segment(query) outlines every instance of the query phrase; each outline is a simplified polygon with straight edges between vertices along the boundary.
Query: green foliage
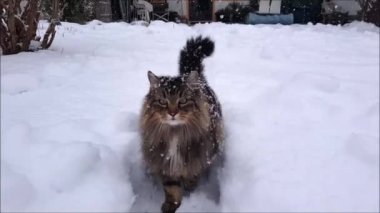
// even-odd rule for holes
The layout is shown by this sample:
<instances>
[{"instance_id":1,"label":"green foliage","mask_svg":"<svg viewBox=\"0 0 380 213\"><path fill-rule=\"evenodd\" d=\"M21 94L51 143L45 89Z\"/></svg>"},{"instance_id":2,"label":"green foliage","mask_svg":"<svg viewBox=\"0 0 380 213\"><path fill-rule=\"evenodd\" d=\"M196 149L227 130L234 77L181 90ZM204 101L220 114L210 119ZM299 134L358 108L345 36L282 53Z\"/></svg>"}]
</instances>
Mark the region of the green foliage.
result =
<instances>
[{"instance_id":1,"label":"green foliage","mask_svg":"<svg viewBox=\"0 0 380 213\"><path fill-rule=\"evenodd\" d=\"M363 0L361 6L362 4L363 9L358 13L358 17L362 17L361 18L357 18L363 21L369 22L375 24L375 25L380 26L380 0Z\"/></svg>"},{"instance_id":2,"label":"green foliage","mask_svg":"<svg viewBox=\"0 0 380 213\"><path fill-rule=\"evenodd\" d=\"M238 3L230 3L226 8L219 10L215 13L216 17L216 20L219 21L226 23L245 23L246 18L251 9L250 8L249 6L244 6Z\"/></svg>"},{"instance_id":3,"label":"green foliage","mask_svg":"<svg viewBox=\"0 0 380 213\"><path fill-rule=\"evenodd\" d=\"M324 21L328 24L337 25L343 25L347 23L348 23L349 19L348 13L344 13L335 11L334 12L330 14L325 17L326 20Z\"/></svg>"},{"instance_id":4,"label":"green foliage","mask_svg":"<svg viewBox=\"0 0 380 213\"><path fill-rule=\"evenodd\" d=\"M249 7L250 7L250 11L253 12L258 11L259 9L259 0L250 0Z\"/></svg>"},{"instance_id":5,"label":"green foliage","mask_svg":"<svg viewBox=\"0 0 380 213\"><path fill-rule=\"evenodd\" d=\"M375 0L372 5L367 12L367 13L365 17L365 21L372 23L379 27L380 27L380 4L379 0Z\"/></svg>"},{"instance_id":6,"label":"green foliage","mask_svg":"<svg viewBox=\"0 0 380 213\"><path fill-rule=\"evenodd\" d=\"M40 4L41 6L40 10L44 18L45 19L50 21L53 17L53 4L51 0L41 0ZM59 0L59 9L63 8L64 6L64 0Z\"/></svg>"},{"instance_id":7,"label":"green foliage","mask_svg":"<svg viewBox=\"0 0 380 213\"><path fill-rule=\"evenodd\" d=\"M91 20L95 19L95 6L97 0L60 0L59 3L60 3L59 8L64 8L62 16L62 20L64 21L80 23L84 23ZM51 19L52 11L52 1L50 0L41 0L41 11L45 19L49 20Z\"/></svg>"},{"instance_id":8,"label":"green foliage","mask_svg":"<svg viewBox=\"0 0 380 213\"><path fill-rule=\"evenodd\" d=\"M95 7L96 1L94 0L65 0L66 6L63 13L63 19L64 21L80 23L84 23L91 20L95 19Z\"/></svg>"},{"instance_id":9,"label":"green foliage","mask_svg":"<svg viewBox=\"0 0 380 213\"><path fill-rule=\"evenodd\" d=\"M284 14L288 14L292 13L294 15L294 19L295 23L301 23L305 24L309 22L315 23L320 22L321 18L321 9L322 1L324 0L282 0L281 7L281 13Z\"/></svg>"},{"instance_id":10,"label":"green foliage","mask_svg":"<svg viewBox=\"0 0 380 213\"><path fill-rule=\"evenodd\" d=\"M292 3L293 5L293 0L282 0L281 5L281 13L284 14L288 14L292 13L293 9Z\"/></svg>"},{"instance_id":11,"label":"green foliage","mask_svg":"<svg viewBox=\"0 0 380 213\"><path fill-rule=\"evenodd\" d=\"M51 19L52 9L52 2L49 0L42 0L41 5L41 12L43 15L43 17L49 20Z\"/></svg>"},{"instance_id":12,"label":"green foliage","mask_svg":"<svg viewBox=\"0 0 380 213\"><path fill-rule=\"evenodd\" d=\"M287 0L292 4L290 5L294 8L312 7L314 7L321 4L323 2L319 0L289 0L291 1Z\"/></svg>"}]
</instances>

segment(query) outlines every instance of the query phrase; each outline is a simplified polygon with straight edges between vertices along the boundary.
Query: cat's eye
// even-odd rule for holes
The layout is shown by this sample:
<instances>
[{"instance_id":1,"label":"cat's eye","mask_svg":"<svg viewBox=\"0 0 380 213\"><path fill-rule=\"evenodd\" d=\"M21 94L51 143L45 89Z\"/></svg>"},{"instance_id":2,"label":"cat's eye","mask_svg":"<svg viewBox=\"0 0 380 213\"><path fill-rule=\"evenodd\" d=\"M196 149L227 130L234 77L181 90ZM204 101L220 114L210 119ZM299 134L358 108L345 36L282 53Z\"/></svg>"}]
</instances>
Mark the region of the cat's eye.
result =
<instances>
[{"instance_id":1,"label":"cat's eye","mask_svg":"<svg viewBox=\"0 0 380 213\"><path fill-rule=\"evenodd\" d=\"M160 99L158 100L159 104L164 105L168 104L166 103L168 102L164 99Z\"/></svg>"},{"instance_id":2,"label":"cat's eye","mask_svg":"<svg viewBox=\"0 0 380 213\"><path fill-rule=\"evenodd\" d=\"M179 100L179 104L183 105L187 103L187 99L186 98L182 98L180 99Z\"/></svg>"}]
</instances>

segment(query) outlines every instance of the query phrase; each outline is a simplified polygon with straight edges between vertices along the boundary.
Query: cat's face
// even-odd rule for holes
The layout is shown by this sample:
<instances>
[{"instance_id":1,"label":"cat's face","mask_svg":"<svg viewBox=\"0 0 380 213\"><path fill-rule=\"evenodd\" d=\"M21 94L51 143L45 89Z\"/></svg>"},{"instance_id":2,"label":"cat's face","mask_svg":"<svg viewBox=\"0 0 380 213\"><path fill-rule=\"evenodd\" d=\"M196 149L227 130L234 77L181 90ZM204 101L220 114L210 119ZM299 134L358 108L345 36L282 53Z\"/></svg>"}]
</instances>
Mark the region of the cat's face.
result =
<instances>
[{"instance_id":1,"label":"cat's face","mask_svg":"<svg viewBox=\"0 0 380 213\"><path fill-rule=\"evenodd\" d=\"M200 95L196 85L199 84L198 79L198 74L195 72L191 73L188 77L158 77L149 71L148 76L150 83L150 91L147 97L147 108L146 112L149 120L157 122L164 125L175 126L190 124L196 120L200 115L199 105L200 103Z\"/></svg>"}]
</instances>

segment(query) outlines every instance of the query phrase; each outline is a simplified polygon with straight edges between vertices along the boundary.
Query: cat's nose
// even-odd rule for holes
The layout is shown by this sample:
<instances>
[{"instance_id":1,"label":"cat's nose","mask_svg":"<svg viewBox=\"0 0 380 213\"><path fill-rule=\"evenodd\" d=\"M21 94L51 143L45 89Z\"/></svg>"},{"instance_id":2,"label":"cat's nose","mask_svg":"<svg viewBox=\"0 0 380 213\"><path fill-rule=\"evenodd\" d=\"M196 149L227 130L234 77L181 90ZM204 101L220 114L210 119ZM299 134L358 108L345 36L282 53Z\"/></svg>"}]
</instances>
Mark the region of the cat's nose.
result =
<instances>
[{"instance_id":1,"label":"cat's nose","mask_svg":"<svg viewBox=\"0 0 380 213\"><path fill-rule=\"evenodd\" d=\"M170 114L168 115L171 115L173 117L179 112L175 111L172 111L168 113Z\"/></svg>"}]
</instances>

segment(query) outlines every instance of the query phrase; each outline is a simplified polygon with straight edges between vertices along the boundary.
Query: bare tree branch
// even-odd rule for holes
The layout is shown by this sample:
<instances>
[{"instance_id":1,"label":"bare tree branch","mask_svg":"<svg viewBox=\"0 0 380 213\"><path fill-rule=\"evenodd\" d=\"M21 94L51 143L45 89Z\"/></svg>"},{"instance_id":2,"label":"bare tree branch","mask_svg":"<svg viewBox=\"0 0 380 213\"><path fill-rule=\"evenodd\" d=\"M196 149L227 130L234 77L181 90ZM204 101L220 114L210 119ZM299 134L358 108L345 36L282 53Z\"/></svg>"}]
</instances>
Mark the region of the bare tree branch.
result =
<instances>
[{"instance_id":1,"label":"bare tree branch","mask_svg":"<svg viewBox=\"0 0 380 213\"><path fill-rule=\"evenodd\" d=\"M28 6L25 8L24 13L26 13L26 23L27 27L26 31L26 35L23 41L23 50L26 51L29 49L30 43L35 37L38 23L39 14L37 10L38 10L38 1L36 0L31 0L28 2Z\"/></svg>"},{"instance_id":2,"label":"bare tree branch","mask_svg":"<svg viewBox=\"0 0 380 213\"><path fill-rule=\"evenodd\" d=\"M16 48L18 37L16 33L15 24L14 10L15 6L15 0L9 0L9 3L7 12L8 22L7 24L9 32L10 39L10 43L9 48L10 48L10 52L16 52Z\"/></svg>"},{"instance_id":3,"label":"bare tree branch","mask_svg":"<svg viewBox=\"0 0 380 213\"><path fill-rule=\"evenodd\" d=\"M41 44L41 47L44 49L46 49L50 47L54 39L56 31L55 30L56 22L53 20L50 24L44 36L43 40Z\"/></svg>"},{"instance_id":4,"label":"bare tree branch","mask_svg":"<svg viewBox=\"0 0 380 213\"><path fill-rule=\"evenodd\" d=\"M56 30L55 29L60 17L59 0L53 0L52 5L53 10L52 14L52 18L53 17L47 30L42 41L41 46L44 49L46 49L50 47L55 37ZM63 7L64 9L64 6ZM62 10L63 12L63 9Z\"/></svg>"}]
</instances>

